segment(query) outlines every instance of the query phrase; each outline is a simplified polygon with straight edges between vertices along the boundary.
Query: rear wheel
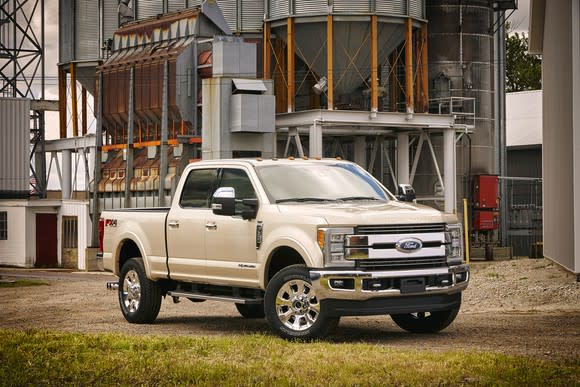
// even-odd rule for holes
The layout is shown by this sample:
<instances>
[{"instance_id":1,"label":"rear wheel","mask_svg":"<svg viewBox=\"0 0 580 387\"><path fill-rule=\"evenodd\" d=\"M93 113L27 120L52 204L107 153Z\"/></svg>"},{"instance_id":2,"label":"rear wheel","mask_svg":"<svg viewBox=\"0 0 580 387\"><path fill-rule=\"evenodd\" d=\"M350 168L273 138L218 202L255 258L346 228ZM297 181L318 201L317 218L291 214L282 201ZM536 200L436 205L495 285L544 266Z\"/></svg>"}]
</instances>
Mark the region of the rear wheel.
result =
<instances>
[{"instance_id":1,"label":"rear wheel","mask_svg":"<svg viewBox=\"0 0 580 387\"><path fill-rule=\"evenodd\" d=\"M161 288L157 282L152 281L147 278L142 259L140 258L130 258L122 267L119 279L118 293L121 310L126 320L132 323L152 323L156 318L160 309L162 299Z\"/></svg>"},{"instance_id":2,"label":"rear wheel","mask_svg":"<svg viewBox=\"0 0 580 387\"><path fill-rule=\"evenodd\" d=\"M282 337L286 339L312 339L324 337L335 328L340 318L327 316L324 307L319 301L310 281L308 270L304 265L294 265L283 269L274 276L267 286L265 297L265 312L266 318L271 328Z\"/></svg>"},{"instance_id":3,"label":"rear wheel","mask_svg":"<svg viewBox=\"0 0 580 387\"><path fill-rule=\"evenodd\" d=\"M444 329L452 323L456 317L459 311L459 307L448 310L433 312L427 312L391 315L391 317L396 324L401 328L412 333L434 333Z\"/></svg>"}]
</instances>

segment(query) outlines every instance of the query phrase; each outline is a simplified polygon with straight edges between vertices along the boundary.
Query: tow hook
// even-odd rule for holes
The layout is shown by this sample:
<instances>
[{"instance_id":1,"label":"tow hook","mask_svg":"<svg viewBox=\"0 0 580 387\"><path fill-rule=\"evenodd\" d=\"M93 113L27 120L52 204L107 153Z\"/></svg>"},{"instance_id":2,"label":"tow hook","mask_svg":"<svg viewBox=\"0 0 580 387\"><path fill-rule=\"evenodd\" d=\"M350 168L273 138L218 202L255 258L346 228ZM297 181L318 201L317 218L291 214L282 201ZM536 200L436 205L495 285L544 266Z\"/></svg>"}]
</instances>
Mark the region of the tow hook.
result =
<instances>
[{"instance_id":1,"label":"tow hook","mask_svg":"<svg viewBox=\"0 0 580 387\"><path fill-rule=\"evenodd\" d=\"M107 289L110 290L118 290L119 285L118 282L114 281L110 281L112 282L107 282Z\"/></svg>"}]
</instances>

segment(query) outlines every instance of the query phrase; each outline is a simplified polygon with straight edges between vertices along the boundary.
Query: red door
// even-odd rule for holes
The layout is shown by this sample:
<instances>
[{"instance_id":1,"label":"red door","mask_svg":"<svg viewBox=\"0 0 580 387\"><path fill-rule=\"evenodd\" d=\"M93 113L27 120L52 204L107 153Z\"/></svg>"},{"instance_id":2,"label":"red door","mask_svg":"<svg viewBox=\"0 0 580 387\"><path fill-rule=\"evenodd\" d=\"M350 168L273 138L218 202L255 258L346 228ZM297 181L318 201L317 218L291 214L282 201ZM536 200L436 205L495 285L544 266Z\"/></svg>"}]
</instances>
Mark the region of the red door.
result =
<instances>
[{"instance_id":1,"label":"red door","mask_svg":"<svg viewBox=\"0 0 580 387\"><path fill-rule=\"evenodd\" d=\"M36 258L35 267L58 267L57 244L57 214L44 214L40 213L36 215Z\"/></svg>"}]
</instances>

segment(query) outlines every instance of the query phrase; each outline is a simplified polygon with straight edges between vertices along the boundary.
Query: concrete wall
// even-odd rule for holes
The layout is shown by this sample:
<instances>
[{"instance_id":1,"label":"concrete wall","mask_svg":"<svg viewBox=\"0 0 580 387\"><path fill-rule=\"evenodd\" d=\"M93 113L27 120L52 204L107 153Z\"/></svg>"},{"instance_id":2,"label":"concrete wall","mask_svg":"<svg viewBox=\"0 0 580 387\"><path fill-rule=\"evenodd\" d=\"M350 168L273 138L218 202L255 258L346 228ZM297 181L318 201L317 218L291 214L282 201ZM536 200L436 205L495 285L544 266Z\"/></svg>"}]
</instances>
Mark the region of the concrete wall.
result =
<instances>
[{"instance_id":1,"label":"concrete wall","mask_svg":"<svg viewBox=\"0 0 580 387\"><path fill-rule=\"evenodd\" d=\"M544 24L543 55L543 126L544 230L544 255L576 273L580 272L580 115L580 92L580 6L577 0L546 1Z\"/></svg>"}]
</instances>

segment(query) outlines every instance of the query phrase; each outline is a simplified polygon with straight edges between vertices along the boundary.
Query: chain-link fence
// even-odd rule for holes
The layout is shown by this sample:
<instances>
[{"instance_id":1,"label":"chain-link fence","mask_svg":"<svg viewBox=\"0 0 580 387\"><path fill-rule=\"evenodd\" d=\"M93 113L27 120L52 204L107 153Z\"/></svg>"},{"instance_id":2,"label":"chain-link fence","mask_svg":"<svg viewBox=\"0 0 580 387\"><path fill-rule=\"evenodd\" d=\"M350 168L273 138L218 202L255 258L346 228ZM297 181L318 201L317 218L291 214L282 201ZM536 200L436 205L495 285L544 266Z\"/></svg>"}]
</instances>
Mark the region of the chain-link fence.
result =
<instances>
[{"instance_id":1,"label":"chain-link fence","mask_svg":"<svg viewBox=\"0 0 580 387\"><path fill-rule=\"evenodd\" d=\"M507 230L506 228L507 245L512 247L512 254L515 256L521 256L540 257L542 253L543 230L542 211L543 207L542 198L542 179L534 178L502 178L499 183L505 185L505 195L507 214L506 222Z\"/></svg>"}]
</instances>

